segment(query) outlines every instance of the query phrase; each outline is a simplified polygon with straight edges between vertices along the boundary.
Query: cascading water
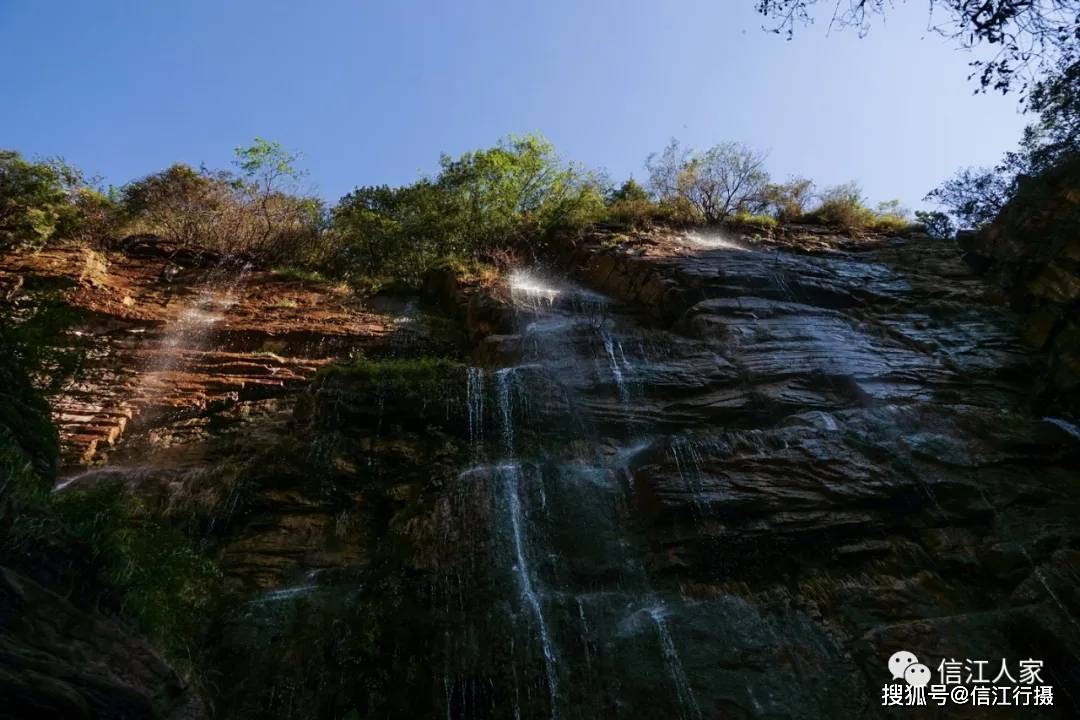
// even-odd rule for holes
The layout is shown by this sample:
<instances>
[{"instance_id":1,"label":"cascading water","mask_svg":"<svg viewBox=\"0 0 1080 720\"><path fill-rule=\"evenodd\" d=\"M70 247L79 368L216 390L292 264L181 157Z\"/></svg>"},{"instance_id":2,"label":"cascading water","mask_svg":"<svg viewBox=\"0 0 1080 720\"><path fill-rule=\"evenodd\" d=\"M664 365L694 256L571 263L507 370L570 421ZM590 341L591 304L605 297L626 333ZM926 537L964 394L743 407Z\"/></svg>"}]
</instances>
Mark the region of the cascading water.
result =
<instances>
[{"instance_id":1,"label":"cascading water","mask_svg":"<svg viewBox=\"0 0 1080 720\"><path fill-rule=\"evenodd\" d=\"M499 467L499 474L505 478L506 494L508 502L515 558L515 570L519 579L522 596L534 614L542 646L545 666L551 698L552 717L557 717L558 683L555 668L556 658L540 599L534 587L527 558L524 524L519 491L521 476L520 466L508 465Z\"/></svg>"},{"instance_id":2,"label":"cascading water","mask_svg":"<svg viewBox=\"0 0 1080 720\"><path fill-rule=\"evenodd\" d=\"M692 689L685 674L677 649L666 625L665 618L666 608L662 606L651 607L646 611L656 628L657 634L668 671L673 683L679 700L680 716L683 720L701 720L702 716Z\"/></svg>"},{"instance_id":3,"label":"cascading water","mask_svg":"<svg viewBox=\"0 0 1080 720\"><path fill-rule=\"evenodd\" d=\"M582 717L621 703L596 665L624 655L627 665L642 665L671 678L674 694L671 715L695 720L702 715L661 610L647 611L649 625L636 624L634 606L662 607L683 602L677 594L656 605L658 596L641 562L640 536L627 512L625 476L628 459L650 445L648 440L607 436L602 418L627 413L634 394L634 369L606 298L564 282L552 282L533 272L512 274L510 284L521 334L520 363L488 371L472 367L467 374L466 399L469 435L481 464L462 473L463 483L489 482L496 522L505 528L501 548L494 549L510 566L518 611L526 619L529 636L511 640L515 658L507 679L514 717ZM438 681L448 717L463 717L475 701L464 697L467 688L451 672ZM547 699L542 707L523 681L530 675L529 664L538 661ZM596 593L596 578L611 577L612 589ZM632 443L626 450L608 451L611 441ZM611 410L593 410L615 401ZM621 436L627 426L615 423Z\"/></svg>"},{"instance_id":4,"label":"cascading water","mask_svg":"<svg viewBox=\"0 0 1080 720\"><path fill-rule=\"evenodd\" d=\"M157 354L150 364L145 377L145 386L141 390L145 400L151 402L168 389L169 374L183 369L184 363L189 361L184 354L207 349L218 323L224 319L224 313L238 302L237 294L243 288L252 267L245 263L238 270L232 267L233 259L226 256L208 273L200 291L193 301L182 308L174 320L166 326L158 341Z\"/></svg>"}]
</instances>

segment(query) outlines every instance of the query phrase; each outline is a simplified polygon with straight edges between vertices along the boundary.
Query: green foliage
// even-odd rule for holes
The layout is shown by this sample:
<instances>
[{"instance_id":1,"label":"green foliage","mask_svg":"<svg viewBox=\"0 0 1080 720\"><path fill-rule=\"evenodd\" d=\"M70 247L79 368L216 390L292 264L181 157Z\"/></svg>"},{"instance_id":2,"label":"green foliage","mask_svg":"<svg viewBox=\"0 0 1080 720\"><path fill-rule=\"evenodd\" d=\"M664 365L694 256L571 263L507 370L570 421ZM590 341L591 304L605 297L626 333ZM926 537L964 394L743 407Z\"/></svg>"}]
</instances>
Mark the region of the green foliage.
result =
<instances>
[{"instance_id":1,"label":"green foliage","mask_svg":"<svg viewBox=\"0 0 1080 720\"><path fill-rule=\"evenodd\" d=\"M180 531L151 520L139 502L117 482L85 489L51 493L49 481L37 474L6 428L0 428L0 472L5 479L0 486L0 496L12 499L18 512L3 542L6 551L20 553L61 540L64 546L86 558L90 565L81 569L96 576L96 583L124 617L133 621L140 631L173 660L191 664L204 637L221 573L203 551Z\"/></svg>"},{"instance_id":2,"label":"green foliage","mask_svg":"<svg viewBox=\"0 0 1080 720\"><path fill-rule=\"evenodd\" d=\"M82 173L60 160L29 162L13 151L0 150L0 250L18 246L39 247L56 238L68 237L98 240L103 238L111 227L116 208L106 196L88 187Z\"/></svg>"},{"instance_id":3,"label":"green foliage","mask_svg":"<svg viewBox=\"0 0 1080 720\"><path fill-rule=\"evenodd\" d=\"M0 426L0 498L11 497L18 497L35 506L43 504L48 496L48 484L42 480L33 458L22 445L10 426L4 421Z\"/></svg>"},{"instance_id":4,"label":"green foliage","mask_svg":"<svg viewBox=\"0 0 1080 720\"><path fill-rule=\"evenodd\" d=\"M438 393L446 387L448 379L464 378L465 367L462 363L442 357L399 358L373 359L358 357L347 363L329 365L318 372L322 376L343 376L364 380L377 389L390 392L403 392L425 394L429 392Z\"/></svg>"},{"instance_id":5,"label":"green foliage","mask_svg":"<svg viewBox=\"0 0 1080 720\"><path fill-rule=\"evenodd\" d=\"M985 168L968 168L962 169L929 193L925 199L942 205L957 221L961 228L977 229L991 222L998 214L1008 199L1015 191L1015 178L1000 167L995 169Z\"/></svg>"},{"instance_id":6,"label":"green foliage","mask_svg":"<svg viewBox=\"0 0 1080 720\"><path fill-rule=\"evenodd\" d=\"M992 89L1007 92L1019 86L1022 91L1027 89L1031 78L1056 61L1065 66L1080 60L1080 48L1076 42L1080 34L1080 3L1075 0L929 0L930 27L954 41L964 50L983 49L969 65L976 70L969 76L978 79L981 91ZM771 31L792 36L797 26L812 23L819 7L824 7L831 28L856 27L860 35L867 32L876 16L885 14L897 4L888 0L861 0L845 3L821 3L817 0L755 0L754 5L758 12L775 22Z\"/></svg>"},{"instance_id":7,"label":"green foliage","mask_svg":"<svg viewBox=\"0 0 1080 720\"><path fill-rule=\"evenodd\" d=\"M797 220L805 214L814 192L814 182L805 178L794 177L783 183L774 183L766 185L762 192L762 200L765 208L772 212L776 219L782 222L789 222Z\"/></svg>"},{"instance_id":8,"label":"green foliage","mask_svg":"<svg viewBox=\"0 0 1080 720\"><path fill-rule=\"evenodd\" d=\"M906 218L898 215L890 214L877 216L867 227L869 231L880 234L900 234L909 232L916 227Z\"/></svg>"},{"instance_id":9,"label":"green foliage","mask_svg":"<svg viewBox=\"0 0 1080 720\"><path fill-rule=\"evenodd\" d=\"M0 542L8 559L41 557L56 548L87 561L72 570L89 578L89 584L98 589L104 604L115 607L174 660L190 661L205 632L209 606L218 580L218 570L192 542L178 531L152 520L142 506L118 484L102 485L83 491L52 492L59 444L46 401L33 388L17 360L27 353L21 349L0 359ZM18 348L25 339L0 327L4 348Z\"/></svg>"},{"instance_id":10,"label":"green foliage","mask_svg":"<svg viewBox=\"0 0 1080 720\"><path fill-rule=\"evenodd\" d=\"M493 148L466 153L455 160L443 155L439 175L402 187L375 186L359 188L343 198L333 212L333 238L336 245L335 266L349 274L376 276L390 275L414 283L440 258L449 256L478 257L518 244L540 241L561 229L579 227L599 219L603 211L603 197L597 179L571 165L562 164L549 141L532 136L506 138Z\"/></svg>"},{"instance_id":11,"label":"green foliage","mask_svg":"<svg viewBox=\"0 0 1080 720\"><path fill-rule=\"evenodd\" d=\"M880 202L875 211L876 216L866 228L872 232L883 234L898 234L912 231L916 227L910 220L910 211L902 206L901 201L897 199Z\"/></svg>"},{"instance_id":12,"label":"green foliage","mask_svg":"<svg viewBox=\"0 0 1080 720\"><path fill-rule=\"evenodd\" d=\"M202 638L219 576L216 566L180 532L151 520L138 500L128 494L120 484L112 483L81 491L68 491L56 495L51 509L75 542L91 549L92 558L100 564L103 580L119 599L121 612L135 622L142 632L174 660L191 661Z\"/></svg>"},{"instance_id":13,"label":"green foliage","mask_svg":"<svg viewBox=\"0 0 1080 720\"><path fill-rule=\"evenodd\" d=\"M393 418L395 422L407 422L421 427L433 420L443 422L453 414L459 414L463 410L467 367L462 363L443 357L365 359L359 356L349 362L324 367L317 375L314 386L348 400L333 404L318 422L323 429L333 429L339 426L338 413L358 413L381 423L384 417Z\"/></svg>"},{"instance_id":14,"label":"green foliage","mask_svg":"<svg viewBox=\"0 0 1080 720\"><path fill-rule=\"evenodd\" d=\"M59 388L81 367L87 348L75 338L65 335L86 316L84 312L71 306L56 292L43 292L25 317L16 324L3 328L3 336L7 343L7 347L21 365L34 375L43 389L48 392Z\"/></svg>"},{"instance_id":15,"label":"green foliage","mask_svg":"<svg viewBox=\"0 0 1080 720\"><path fill-rule=\"evenodd\" d=\"M770 232L778 227L780 223L776 218L770 215L762 214L754 214L744 211L733 213L727 220L727 222L747 227L754 230Z\"/></svg>"},{"instance_id":16,"label":"green foliage","mask_svg":"<svg viewBox=\"0 0 1080 720\"><path fill-rule=\"evenodd\" d=\"M927 194L925 199L940 204L964 229L977 229L990 223L1010 199L1016 195L1021 178L1051 174L1055 168L1069 165L1080 153L1080 63L1063 64L1054 72L1035 85L1029 97L1028 110L1038 114L1038 119L1025 128L1018 150L1007 153L999 164L992 168L963 168Z\"/></svg>"},{"instance_id":17,"label":"green foliage","mask_svg":"<svg viewBox=\"0 0 1080 720\"><path fill-rule=\"evenodd\" d=\"M437 261L433 267L438 268L445 268L451 270L453 274L461 278L470 280L493 281L500 277L499 267L495 264L474 258L457 255L450 255Z\"/></svg>"},{"instance_id":18,"label":"green foliage","mask_svg":"<svg viewBox=\"0 0 1080 720\"><path fill-rule=\"evenodd\" d=\"M283 149L280 144L258 138L250 148L238 148L235 164L240 173L192 168L182 163L128 184L123 188L122 201L128 231L158 234L179 245L204 248L227 253L248 253L266 261L308 264L322 260L322 232L326 223L326 212L321 199L295 194L296 184L304 174L293 166L299 156Z\"/></svg>"},{"instance_id":19,"label":"green foliage","mask_svg":"<svg viewBox=\"0 0 1080 720\"><path fill-rule=\"evenodd\" d=\"M128 184L122 189L122 205L129 220L138 224L136 230L158 234L179 245L217 248L227 243L236 223L233 201L233 189L227 179L214 176L204 169L196 170L184 164L176 164L164 170Z\"/></svg>"},{"instance_id":20,"label":"green foliage","mask_svg":"<svg viewBox=\"0 0 1080 720\"><path fill-rule=\"evenodd\" d=\"M685 225L692 224L696 218L694 209L680 197L663 201L655 201L647 189L631 178L616 189L612 189L607 196L607 204L602 221L628 229L647 228L656 225Z\"/></svg>"},{"instance_id":21,"label":"green foliage","mask_svg":"<svg viewBox=\"0 0 1080 720\"><path fill-rule=\"evenodd\" d=\"M938 211L915 211L915 219L918 224L922 225L928 235L935 239L945 240L952 239L955 235L955 228L951 219L946 213Z\"/></svg>"},{"instance_id":22,"label":"green foliage","mask_svg":"<svg viewBox=\"0 0 1080 720\"><path fill-rule=\"evenodd\" d=\"M828 188L822 193L820 204L805 216L804 220L825 225L845 232L861 232L871 225L876 219L875 213L865 205L861 189L855 182Z\"/></svg>"},{"instance_id":23,"label":"green foliage","mask_svg":"<svg viewBox=\"0 0 1080 720\"><path fill-rule=\"evenodd\" d=\"M464 253L506 245L513 240L539 237L557 227L582 225L597 217L602 206L602 197L596 183L572 166L564 166L559 160L551 143L535 135L511 136L493 148L467 153L455 160L443 155L437 187L448 199L457 221L450 226L451 234L445 239L447 251Z\"/></svg>"},{"instance_id":24,"label":"green foliage","mask_svg":"<svg viewBox=\"0 0 1080 720\"><path fill-rule=\"evenodd\" d=\"M449 204L430 180L422 180L411 185L397 188L378 186L358 188L342 199L334 210L332 224L335 242L339 245L334 265L346 275L395 276L418 281L424 270L441 254L446 254L443 236L443 224L449 222Z\"/></svg>"},{"instance_id":25,"label":"green foliage","mask_svg":"<svg viewBox=\"0 0 1080 720\"><path fill-rule=\"evenodd\" d=\"M284 181L298 181L306 174L295 167L300 158L299 154L286 150L279 142L266 140L257 136L251 146L235 148L235 157L234 164L240 169L246 182L258 187L262 192L269 193L280 191L280 184Z\"/></svg>"},{"instance_id":26,"label":"green foliage","mask_svg":"<svg viewBox=\"0 0 1080 720\"><path fill-rule=\"evenodd\" d=\"M617 189L610 191L608 199L608 203L613 204L621 202L638 202L651 201L651 197L647 189L631 177L627 180Z\"/></svg>"},{"instance_id":27,"label":"green foliage","mask_svg":"<svg viewBox=\"0 0 1080 720\"><path fill-rule=\"evenodd\" d=\"M282 266L273 268L272 272L279 277L284 279L315 283L326 282L326 278L319 271L293 266Z\"/></svg>"},{"instance_id":28,"label":"green foliage","mask_svg":"<svg viewBox=\"0 0 1080 720\"><path fill-rule=\"evenodd\" d=\"M0 151L0 249L21 245L41 246L53 235L61 213L66 204L67 198L61 178L45 163L31 163L23 160L19 154L11 151Z\"/></svg>"},{"instance_id":29,"label":"green foliage","mask_svg":"<svg viewBox=\"0 0 1080 720\"><path fill-rule=\"evenodd\" d=\"M902 207L898 199L880 203L876 211L868 207L858 183L851 182L828 188L821 195L820 204L800 219L801 222L818 223L846 233L859 234L866 232L882 234L893 234L909 232L914 228L908 218L908 211Z\"/></svg>"},{"instance_id":30,"label":"green foliage","mask_svg":"<svg viewBox=\"0 0 1080 720\"><path fill-rule=\"evenodd\" d=\"M1028 110L1038 114L1038 120L1025 128L1019 153L1010 153L1006 159L1006 164L1017 167L1019 171L1029 175L1039 174L1059 165L1080 154L1080 61L1071 65L1062 64L1057 70L1035 85L1029 97Z\"/></svg>"},{"instance_id":31,"label":"green foliage","mask_svg":"<svg viewBox=\"0 0 1080 720\"><path fill-rule=\"evenodd\" d=\"M0 498L3 498L5 481L23 473L23 466L28 464L31 470L42 477L49 478L55 473L56 459L59 453L59 438L50 416L50 407L42 395L34 388L22 359L24 353L6 318L0 316L0 346L6 350L0 357L0 432L3 436L0 466L4 471L0 476Z\"/></svg>"}]
</instances>

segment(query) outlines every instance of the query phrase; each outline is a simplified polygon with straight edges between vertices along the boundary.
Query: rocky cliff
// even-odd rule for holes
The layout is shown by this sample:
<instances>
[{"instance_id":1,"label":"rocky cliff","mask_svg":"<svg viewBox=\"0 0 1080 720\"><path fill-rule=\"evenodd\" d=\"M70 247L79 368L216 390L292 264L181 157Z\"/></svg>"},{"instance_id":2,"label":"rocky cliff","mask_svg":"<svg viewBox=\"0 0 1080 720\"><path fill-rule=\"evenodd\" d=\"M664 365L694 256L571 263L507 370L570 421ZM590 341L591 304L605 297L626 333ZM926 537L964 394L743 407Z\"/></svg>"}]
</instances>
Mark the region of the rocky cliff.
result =
<instances>
[{"instance_id":1,"label":"rocky cliff","mask_svg":"<svg viewBox=\"0 0 1080 720\"><path fill-rule=\"evenodd\" d=\"M1042 357L1023 343L1024 320L965 264L957 247L918 238L846 239L806 229L769 240L705 232L597 233L554 243L543 265L483 280L447 269L429 278L426 296L355 299L341 289L210 259L171 260L153 245L99 258L69 249L4 260L18 308L47 286L87 314L63 336L65 345L91 338L87 359L49 396L64 452L60 494L119 482L157 517L205 543L221 573L212 623L200 653L200 692L212 717L768 718L891 717L880 701L889 655L905 648L933 667L943 658L1041 658L1056 704L1024 710L1027 717L1075 717L1080 689L1078 482L1080 435L1075 418L1038 409L1029 402ZM5 628L4 642L25 649L31 640ZM986 717L985 709L968 706L949 717ZM141 680L145 692L172 685Z\"/></svg>"},{"instance_id":2,"label":"rocky cliff","mask_svg":"<svg viewBox=\"0 0 1080 720\"><path fill-rule=\"evenodd\" d=\"M974 266L987 274L992 281L1003 289L1014 306L1025 315L1024 339L1033 347L1043 351L1047 359L1040 390L1051 401L1070 406L1075 413L1080 407L1080 159L1074 159L1033 178L1021 177L1017 191L993 223L976 233L961 234L960 240Z\"/></svg>"}]
</instances>

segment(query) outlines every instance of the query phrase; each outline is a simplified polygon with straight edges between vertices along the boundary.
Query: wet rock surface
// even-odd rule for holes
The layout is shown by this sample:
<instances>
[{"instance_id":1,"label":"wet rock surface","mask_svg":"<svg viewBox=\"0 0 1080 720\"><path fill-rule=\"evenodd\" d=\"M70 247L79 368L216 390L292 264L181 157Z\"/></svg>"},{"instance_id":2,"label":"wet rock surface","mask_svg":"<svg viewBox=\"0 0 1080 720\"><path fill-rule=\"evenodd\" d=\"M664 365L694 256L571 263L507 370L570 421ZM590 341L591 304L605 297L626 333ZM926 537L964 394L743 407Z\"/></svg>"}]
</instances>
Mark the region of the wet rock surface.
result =
<instances>
[{"instance_id":1,"label":"wet rock surface","mask_svg":"<svg viewBox=\"0 0 1080 720\"><path fill-rule=\"evenodd\" d=\"M295 391L247 392L215 404L223 365L186 353L175 372L201 377L199 411L128 429L102 467L90 468L78 483L116 475L163 517L182 518L213 545L229 603L216 620L205 669L215 717L757 718L893 717L880 703L890 654L909 649L933 669L944 658L1043 659L1055 706L1023 709L1024 717L1074 717L1080 709L1079 536L1080 430L1064 411L1032 408L1030 389L1041 358L1022 343L1023 321L964 263L957 247L917 238L853 240L804 231L772 239L658 232L629 237L597 234L555 247L549 269L517 273L495 288L440 275L427 288L469 335L471 359L311 373L350 344L408 359L438 347L423 311L394 300L302 319L320 352L288 344L273 351ZM240 291L221 321L239 339L202 344L245 379L261 348L292 331L294 321ZM1012 717L1009 709L949 708L948 717ZM180 399L193 391L170 375L163 384ZM263 277L258 293L285 292Z\"/></svg>"}]
</instances>

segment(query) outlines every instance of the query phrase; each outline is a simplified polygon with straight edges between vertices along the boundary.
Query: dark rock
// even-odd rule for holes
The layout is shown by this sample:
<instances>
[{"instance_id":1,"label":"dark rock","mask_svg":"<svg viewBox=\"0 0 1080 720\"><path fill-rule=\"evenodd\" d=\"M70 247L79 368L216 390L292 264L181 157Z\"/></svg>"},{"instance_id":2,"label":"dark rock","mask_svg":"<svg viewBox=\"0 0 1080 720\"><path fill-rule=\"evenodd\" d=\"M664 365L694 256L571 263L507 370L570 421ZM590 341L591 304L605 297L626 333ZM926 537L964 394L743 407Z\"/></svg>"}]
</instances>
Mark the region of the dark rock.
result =
<instances>
[{"instance_id":1,"label":"dark rock","mask_svg":"<svg viewBox=\"0 0 1080 720\"><path fill-rule=\"evenodd\" d=\"M69 602L6 568L0 567L0 694L4 699L0 717L23 718L110 718L192 720L210 717L198 693L178 676L146 642L131 635L127 629L113 620L76 609Z\"/></svg>"}]
</instances>

